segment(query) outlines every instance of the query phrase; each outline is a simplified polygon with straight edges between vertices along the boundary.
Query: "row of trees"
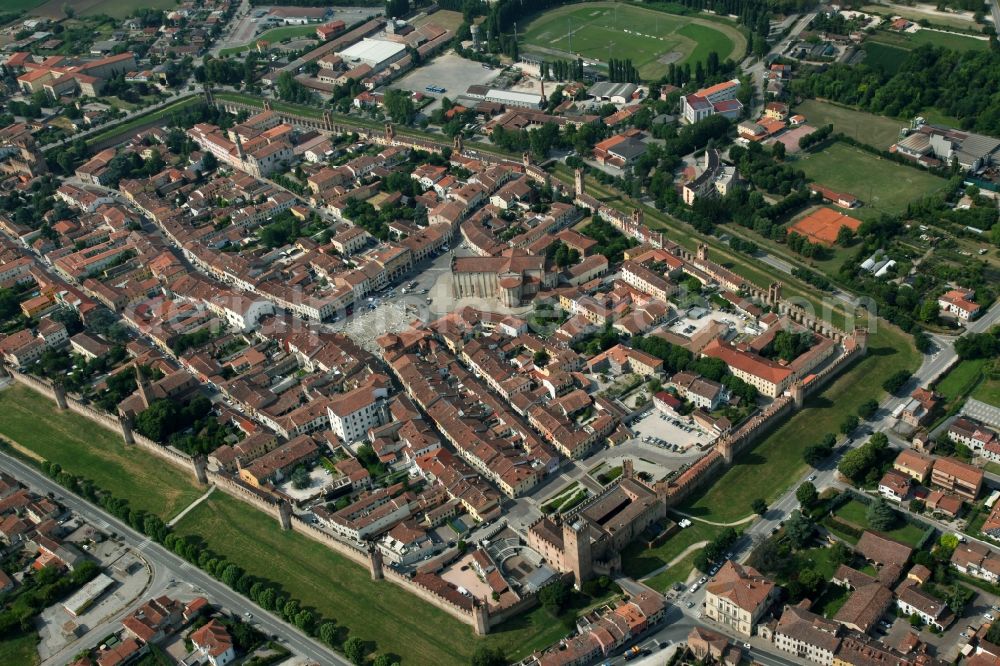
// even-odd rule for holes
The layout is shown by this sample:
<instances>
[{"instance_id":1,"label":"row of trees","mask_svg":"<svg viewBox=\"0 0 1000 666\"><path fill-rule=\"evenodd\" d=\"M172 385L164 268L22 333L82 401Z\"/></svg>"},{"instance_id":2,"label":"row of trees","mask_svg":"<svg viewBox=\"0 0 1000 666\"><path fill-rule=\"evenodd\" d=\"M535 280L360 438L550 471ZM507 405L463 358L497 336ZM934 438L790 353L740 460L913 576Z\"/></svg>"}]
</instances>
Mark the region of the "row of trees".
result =
<instances>
[{"instance_id":1,"label":"row of trees","mask_svg":"<svg viewBox=\"0 0 1000 666\"><path fill-rule=\"evenodd\" d=\"M945 114L959 119L962 128L995 135L1000 133L1000 108L990 100L994 90L1000 89L1000 52L994 47L987 50L954 51L925 44L911 51L894 73L863 64L859 65L835 64L793 82L793 91L799 95L831 99L844 104L855 105L877 114L902 118L912 118L928 108L936 108ZM995 36L991 36L991 44L995 44Z\"/></svg>"}]
</instances>

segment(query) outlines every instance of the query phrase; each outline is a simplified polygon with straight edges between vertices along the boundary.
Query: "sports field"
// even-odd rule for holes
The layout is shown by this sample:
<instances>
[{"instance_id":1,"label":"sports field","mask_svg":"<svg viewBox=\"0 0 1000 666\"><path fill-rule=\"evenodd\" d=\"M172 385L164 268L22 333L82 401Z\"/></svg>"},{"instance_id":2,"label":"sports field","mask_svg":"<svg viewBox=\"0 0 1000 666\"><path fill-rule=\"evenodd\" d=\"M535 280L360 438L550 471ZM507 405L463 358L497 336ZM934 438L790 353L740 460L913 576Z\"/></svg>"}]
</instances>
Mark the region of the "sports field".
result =
<instances>
[{"instance_id":1,"label":"sports field","mask_svg":"<svg viewBox=\"0 0 1000 666\"><path fill-rule=\"evenodd\" d=\"M657 78L665 73L669 64L704 61L712 51L718 52L720 60L741 57L745 50L745 39L735 26L722 20L676 15L629 5L612 3L588 3L561 7L543 14L529 24L523 36L526 51L555 58L570 59L580 56L586 59L607 62L609 58L631 59L644 79Z\"/></svg>"},{"instance_id":2,"label":"sports field","mask_svg":"<svg viewBox=\"0 0 1000 666\"><path fill-rule=\"evenodd\" d=\"M802 169L808 178L834 190L852 193L862 201L862 207L851 211L851 215L865 220L884 212L894 214L904 213L908 204L942 189L947 181L923 170L895 163L854 147L838 142L817 153L801 154L793 167Z\"/></svg>"}]
</instances>

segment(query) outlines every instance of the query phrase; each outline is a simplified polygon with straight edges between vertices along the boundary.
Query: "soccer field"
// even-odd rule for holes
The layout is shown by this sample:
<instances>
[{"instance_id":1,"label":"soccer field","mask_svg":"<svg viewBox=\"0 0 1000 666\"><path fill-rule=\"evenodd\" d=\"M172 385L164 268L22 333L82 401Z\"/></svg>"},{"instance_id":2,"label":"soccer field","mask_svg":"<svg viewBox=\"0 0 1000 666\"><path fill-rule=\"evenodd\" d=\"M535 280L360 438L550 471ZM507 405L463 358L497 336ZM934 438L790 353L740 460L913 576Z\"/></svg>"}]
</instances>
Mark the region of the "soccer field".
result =
<instances>
[{"instance_id":1,"label":"soccer field","mask_svg":"<svg viewBox=\"0 0 1000 666\"><path fill-rule=\"evenodd\" d=\"M561 7L543 14L531 22L523 36L525 49L544 57L571 59L581 57L606 63L610 58L631 59L644 79L658 78L666 72L669 64L704 61L712 50L717 52L721 60L741 57L746 47L745 39L735 26L721 20L675 15L634 6L609 3L588 3Z\"/></svg>"}]
</instances>

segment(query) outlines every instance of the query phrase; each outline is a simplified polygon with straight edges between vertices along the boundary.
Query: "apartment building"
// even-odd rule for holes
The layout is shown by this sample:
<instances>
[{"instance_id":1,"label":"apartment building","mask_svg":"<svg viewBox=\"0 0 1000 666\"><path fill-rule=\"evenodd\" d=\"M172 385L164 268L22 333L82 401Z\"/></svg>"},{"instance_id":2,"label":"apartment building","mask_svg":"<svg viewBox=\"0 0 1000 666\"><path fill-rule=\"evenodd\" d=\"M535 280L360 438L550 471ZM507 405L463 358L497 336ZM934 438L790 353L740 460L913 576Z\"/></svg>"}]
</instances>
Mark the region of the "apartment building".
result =
<instances>
[{"instance_id":1,"label":"apartment building","mask_svg":"<svg viewBox=\"0 0 1000 666\"><path fill-rule=\"evenodd\" d=\"M955 494L969 501L974 501L978 496L982 486L984 474L980 469L952 458L940 458L935 461L931 476L931 484L945 491Z\"/></svg>"}]
</instances>

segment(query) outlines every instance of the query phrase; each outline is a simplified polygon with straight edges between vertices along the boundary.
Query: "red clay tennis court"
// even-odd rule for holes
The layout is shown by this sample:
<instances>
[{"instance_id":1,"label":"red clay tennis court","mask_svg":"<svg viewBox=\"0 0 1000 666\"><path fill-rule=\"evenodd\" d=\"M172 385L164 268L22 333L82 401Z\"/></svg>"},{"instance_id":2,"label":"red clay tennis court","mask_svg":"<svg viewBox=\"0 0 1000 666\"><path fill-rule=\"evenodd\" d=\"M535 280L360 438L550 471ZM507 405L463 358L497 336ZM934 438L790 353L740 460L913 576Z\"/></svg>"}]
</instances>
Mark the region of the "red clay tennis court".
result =
<instances>
[{"instance_id":1,"label":"red clay tennis court","mask_svg":"<svg viewBox=\"0 0 1000 666\"><path fill-rule=\"evenodd\" d=\"M823 207L818 209L795 223L790 227L788 231L797 233L805 237L811 242L832 246L835 242L840 228L845 226L855 233L862 223L858 220L830 208Z\"/></svg>"}]
</instances>

